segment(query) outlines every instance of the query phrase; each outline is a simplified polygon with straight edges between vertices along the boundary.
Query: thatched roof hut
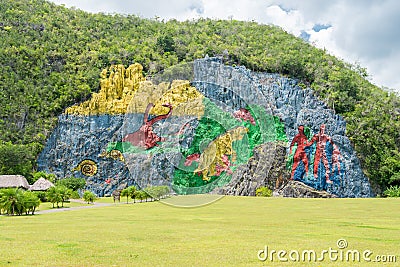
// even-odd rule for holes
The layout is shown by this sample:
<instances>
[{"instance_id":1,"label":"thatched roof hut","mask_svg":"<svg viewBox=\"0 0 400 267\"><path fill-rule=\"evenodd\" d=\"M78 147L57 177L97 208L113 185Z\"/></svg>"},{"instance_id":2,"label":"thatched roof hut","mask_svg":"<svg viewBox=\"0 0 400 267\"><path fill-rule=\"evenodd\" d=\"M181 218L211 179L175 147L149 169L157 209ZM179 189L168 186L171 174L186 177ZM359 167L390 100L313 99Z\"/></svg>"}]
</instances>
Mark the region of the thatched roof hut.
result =
<instances>
[{"instance_id":1,"label":"thatched roof hut","mask_svg":"<svg viewBox=\"0 0 400 267\"><path fill-rule=\"evenodd\" d=\"M3 188L18 188L29 189L30 186L29 185L25 177L21 175L0 175L0 189Z\"/></svg>"},{"instance_id":2,"label":"thatched roof hut","mask_svg":"<svg viewBox=\"0 0 400 267\"><path fill-rule=\"evenodd\" d=\"M45 191L49 189L49 188L54 186L54 184L48 180L46 180L46 179L42 177L38 179L34 184L30 186L30 190L33 191Z\"/></svg>"}]
</instances>

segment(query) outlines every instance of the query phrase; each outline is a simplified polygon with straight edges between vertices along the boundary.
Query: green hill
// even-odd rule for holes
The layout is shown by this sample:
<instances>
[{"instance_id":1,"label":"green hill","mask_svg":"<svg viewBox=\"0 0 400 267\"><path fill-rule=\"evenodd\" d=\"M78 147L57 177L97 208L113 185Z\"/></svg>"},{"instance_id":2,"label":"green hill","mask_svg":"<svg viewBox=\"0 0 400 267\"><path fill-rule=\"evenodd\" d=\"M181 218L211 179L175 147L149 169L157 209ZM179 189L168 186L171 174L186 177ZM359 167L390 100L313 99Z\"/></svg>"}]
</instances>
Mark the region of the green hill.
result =
<instances>
[{"instance_id":1,"label":"green hill","mask_svg":"<svg viewBox=\"0 0 400 267\"><path fill-rule=\"evenodd\" d=\"M120 15L92 14L56 5L43 0L18 0L12 1L0 0L0 156L0 173L19 173L28 176L35 168L35 160L56 122L59 114L68 106L86 100L91 94L99 89L99 75L101 70L113 64L129 65L136 62L142 64L145 75L150 75L178 63L187 62L206 56L223 56L226 64L243 65L252 70L278 73L299 79L304 87L311 87L317 96L347 120L347 133L354 145L362 164L365 173L377 187L378 192L389 185L400 184L400 98L368 83L366 70L358 66L347 64L274 26L248 22L201 19L194 21L179 22L174 20L166 22L142 18L131 15Z\"/></svg>"}]
</instances>

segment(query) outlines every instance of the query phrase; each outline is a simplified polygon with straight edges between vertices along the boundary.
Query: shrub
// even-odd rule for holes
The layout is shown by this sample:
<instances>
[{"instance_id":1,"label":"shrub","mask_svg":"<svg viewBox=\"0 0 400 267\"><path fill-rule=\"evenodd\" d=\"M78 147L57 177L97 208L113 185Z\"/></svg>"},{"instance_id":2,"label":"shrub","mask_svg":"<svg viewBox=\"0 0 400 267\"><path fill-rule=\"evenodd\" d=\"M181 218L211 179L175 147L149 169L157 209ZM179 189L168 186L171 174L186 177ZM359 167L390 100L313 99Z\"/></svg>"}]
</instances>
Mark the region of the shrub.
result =
<instances>
[{"instance_id":1,"label":"shrub","mask_svg":"<svg viewBox=\"0 0 400 267\"><path fill-rule=\"evenodd\" d=\"M48 202L46 195L46 192L44 191L36 191L35 193L37 197L38 197L41 202Z\"/></svg>"},{"instance_id":2,"label":"shrub","mask_svg":"<svg viewBox=\"0 0 400 267\"><path fill-rule=\"evenodd\" d=\"M400 186L391 186L384 191L384 195L388 197L400 197Z\"/></svg>"},{"instance_id":3,"label":"shrub","mask_svg":"<svg viewBox=\"0 0 400 267\"><path fill-rule=\"evenodd\" d=\"M263 197L271 197L272 195L272 190L265 186L261 186L263 187L259 187L256 191L256 196Z\"/></svg>"},{"instance_id":4,"label":"shrub","mask_svg":"<svg viewBox=\"0 0 400 267\"><path fill-rule=\"evenodd\" d=\"M87 191L84 192L83 197L84 201L86 201L89 205L89 203L93 203L97 198L97 196L92 192L87 190Z\"/></svg>"},{"instance_id":5,"label":"shrub","mask_svg":"<svg viewBox=\"0 0 400 267\"><path fill-rule=\"evenodd\" d=\"M70 197L70 198L75 199L80 199L81 198L78 192L76 191L72 191L72 193Z\"/></svg>"}]
</instances>

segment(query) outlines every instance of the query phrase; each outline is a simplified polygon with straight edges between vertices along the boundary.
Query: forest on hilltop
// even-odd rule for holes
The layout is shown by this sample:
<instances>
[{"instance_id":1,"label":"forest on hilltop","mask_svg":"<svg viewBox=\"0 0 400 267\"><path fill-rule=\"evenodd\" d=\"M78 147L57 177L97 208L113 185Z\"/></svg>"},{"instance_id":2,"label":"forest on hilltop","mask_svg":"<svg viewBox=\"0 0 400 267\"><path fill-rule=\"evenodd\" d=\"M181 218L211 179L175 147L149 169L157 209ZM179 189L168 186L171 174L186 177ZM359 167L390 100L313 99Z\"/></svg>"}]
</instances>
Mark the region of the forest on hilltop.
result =
<instances>
[{"instance_id":1,"label":"forest on hilltop","mask_svg":"<svg viewBox=\"0 0 400 267\"><path fill-rule=\"evenodd\" d=\"M155 19L146 19L131 15L109 14L93 14L72 8L68 9L43 0L0 0L0 174L23 174L29 178L35 170L36 159L57 121L57 117L66 107L85 100L99 89L99 75L101 70L113 64L129 65L136 62L144 66L144 75L151 75L178 63L190 62L205 55L212 56L224 55L226 64L247 66L251 70L282 74L299 80L301 86L312 88L317 96L347 120L347 134L354 145L362 164L364 172L368 176L378 192L390 185L400 185L400 98L371 84L365 69L359 66L346 63L274 26L250 22L202 19L182 22L171 20L166 22Z\"/></svg>"}]
</instances>

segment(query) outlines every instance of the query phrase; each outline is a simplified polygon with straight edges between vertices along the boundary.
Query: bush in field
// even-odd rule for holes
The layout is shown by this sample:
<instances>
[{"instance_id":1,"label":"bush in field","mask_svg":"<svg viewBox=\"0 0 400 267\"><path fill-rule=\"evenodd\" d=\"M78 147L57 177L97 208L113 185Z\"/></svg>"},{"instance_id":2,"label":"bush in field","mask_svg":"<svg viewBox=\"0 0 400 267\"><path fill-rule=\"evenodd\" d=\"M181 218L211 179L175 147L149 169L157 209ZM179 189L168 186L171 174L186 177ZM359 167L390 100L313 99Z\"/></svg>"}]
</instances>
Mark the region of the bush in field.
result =
<instances>
[{"instance_id":1,"label":"bush in field","mask_svg":"<svg viewBox=\"0 0 400 267\"><path fill-rule=\"evenodd\" d=\"M256 191L256 196L265 197L271 197L272 195L272 190L267 187L263 186L261 187L259 187Z\"/></svg>"},{"instance_id":2,"label":"bush in field","mask_svg":"<svg viewBox=\"0 0 400 267\"><path fill-rule=\"evenodd\" d=\"M88 203L89 205L89 203L93 203L97 198L97 196L92 192L87 190L87 191L84 192L83 197L84 201Z\"/></svg>"},{"instance_id":3,"label":"bush in field","mask_svg":"<svg viewBox=\"0 0 400 267\"><path fill-rule=\"evenodd\" d=\"M391 186L384 191L384 195L388 197L400 197L400 186Z\"/></svg>"}]
</instances>

